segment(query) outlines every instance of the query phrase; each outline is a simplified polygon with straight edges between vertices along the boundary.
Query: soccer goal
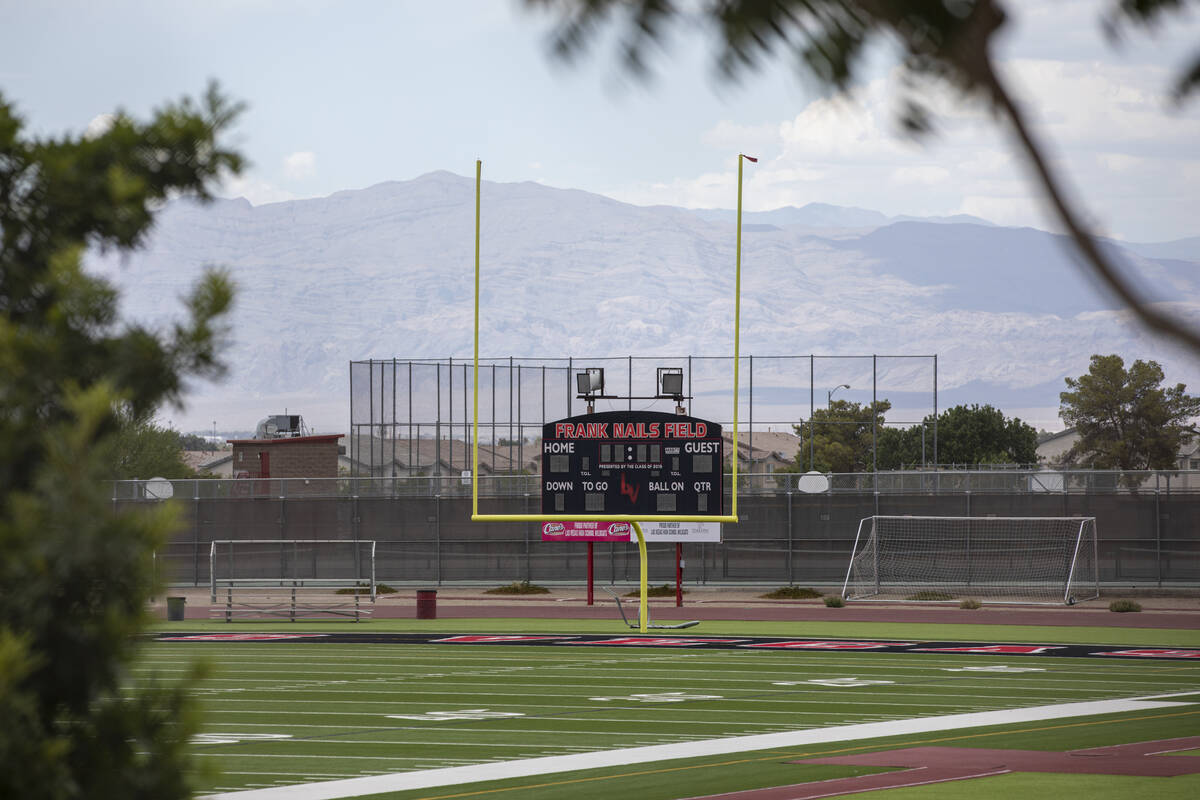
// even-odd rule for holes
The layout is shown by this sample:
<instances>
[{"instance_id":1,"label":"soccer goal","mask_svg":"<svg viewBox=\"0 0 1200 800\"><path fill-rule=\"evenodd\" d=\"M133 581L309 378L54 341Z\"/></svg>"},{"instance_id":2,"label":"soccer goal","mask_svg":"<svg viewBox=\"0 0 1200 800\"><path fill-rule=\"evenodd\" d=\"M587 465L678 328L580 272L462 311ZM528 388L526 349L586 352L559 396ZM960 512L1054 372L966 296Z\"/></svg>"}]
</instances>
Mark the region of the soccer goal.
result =
<instances>
[{"instance_id":1,"label":"soccer goal","mask_svg":"<svg viewBox=\"0 0 1200 800\"><path fill-rule=\"evenodd\" d=\"M956 601L969 598L981 601L1070 605L1099 596L1096 518L872 516L861 520L841 596L848 600L897 601Z\"/></svg>"},{"instance_id":2,"label":"soccer goal","mask_svg":"<svg viewBox=\"0 0 1200 800\"><path fill-rule=\"evenodd\" d=\"M224 609L214 609L214 613L229 622L236 617L258 616L277 617L293 620L332 615L358 618L371 612L364 602L374 603L376 598L375 559L376 542L371 540L215 540L210 543L210 586L212 604L224 600Z\"/></svg>"}]
</instances>

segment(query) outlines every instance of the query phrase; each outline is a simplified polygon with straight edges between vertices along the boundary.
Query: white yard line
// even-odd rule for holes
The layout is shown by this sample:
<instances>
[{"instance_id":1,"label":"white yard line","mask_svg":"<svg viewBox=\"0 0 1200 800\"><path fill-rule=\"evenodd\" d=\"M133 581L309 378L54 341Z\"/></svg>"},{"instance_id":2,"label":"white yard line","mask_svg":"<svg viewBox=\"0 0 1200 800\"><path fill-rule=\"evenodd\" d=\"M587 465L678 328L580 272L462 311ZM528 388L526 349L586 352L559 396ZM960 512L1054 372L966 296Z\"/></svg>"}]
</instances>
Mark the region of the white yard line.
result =
<instances>
[{"instance_id":1,"label":"white yard line","mask_svg":"<svg viewBox=\"0 0 1200 800\"><path fill-rule=\"evenodd\" d=\"M224 793L206 796L206 800L328 800L393 791L401 791L542 775L568 771L614 767L674 759L721 755L751 751L987 726L1156 709L1190 704L1143 698L1127 698L1063 704L851 725L611 750L574 755L560 755L476 765L425 770ZM1183 696L1177 695L1156 695L1152 697Z\"/></svg>"}]
</instances>

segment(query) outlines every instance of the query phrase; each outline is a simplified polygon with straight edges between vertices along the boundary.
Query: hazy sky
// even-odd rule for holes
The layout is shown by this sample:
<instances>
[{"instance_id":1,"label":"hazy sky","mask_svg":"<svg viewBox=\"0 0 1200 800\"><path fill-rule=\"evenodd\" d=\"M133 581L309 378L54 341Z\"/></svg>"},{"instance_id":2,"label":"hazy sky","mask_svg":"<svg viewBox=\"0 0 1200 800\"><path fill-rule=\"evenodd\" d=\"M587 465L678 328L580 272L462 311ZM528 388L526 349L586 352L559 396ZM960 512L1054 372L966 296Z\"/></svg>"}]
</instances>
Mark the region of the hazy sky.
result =
<instances>
[{"instance_id":1,"label":"hazy sky","mask_svg":"<svg viewBox=\"0 0 1200 800\"><path fill-rule=\"evenodd\" d=\"M249 106L231 140L252 160L251 169L225 189L259 203L326 194L443 170L469 175L480 157L489 181L535 181L596 192L634 203L732 208L738 150L763 158L748 176L744 202L751 211L818 201L876 209L889 214L976 214L1000 223L1053 228L1008 144L980 109L944 99L941 136L918 147L896 135L890 62L879 52L872 82L860 87L853 102L822 99L781 61L733 86L717 79L707 41L701 34L677 40L657 62L656 80L645 86L620 75L612 47L600 47L576 67L548 57L549 19L512 2L263 0L0 0L0 90L38 134L82 131L94 118L119 107L140 116L165 99L199 93L211 77ZM1004 70L1033 111L1039 128L1100 230L1133 241L1157 241L1200 235L1200 97L1179 111L1165 99L1170 79L1200 42L1200 23L1195 14L1153 38L1133 31L1119 48L1107 42L1096 21L1110 0L1020 0L1001 49Z\"/></svg>"}]
</instances>

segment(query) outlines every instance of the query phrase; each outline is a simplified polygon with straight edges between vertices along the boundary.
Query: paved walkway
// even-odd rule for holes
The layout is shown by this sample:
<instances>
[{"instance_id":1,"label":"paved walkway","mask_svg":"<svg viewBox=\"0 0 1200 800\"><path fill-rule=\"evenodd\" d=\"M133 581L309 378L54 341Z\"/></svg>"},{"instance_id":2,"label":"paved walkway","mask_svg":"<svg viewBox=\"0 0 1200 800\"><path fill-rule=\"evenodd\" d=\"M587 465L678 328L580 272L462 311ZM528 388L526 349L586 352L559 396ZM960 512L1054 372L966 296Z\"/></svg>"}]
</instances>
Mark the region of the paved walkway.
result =
<instances>
[{"instance_id":1,"label":"paved walkway","mask_svg":"<svg viewBox=\"0 0 1200 800\"><path fill-rule=\"evenodd\" d=\"M952 604L852 603L843 608L827 608L821 600L770 600L760 597L771 588L689 588L680 609L673 598L650 598L650 619L663 621L700 620L831 621L1074 626L1092 627L1111 626L1148 629L1200 629L1200 597L1138 597L1143 612L1118 614L1108 611L1108 604L1119 595L1115 593L1074 606L987 605L977 610L961 609ZM442 586L436 592L437 617L447 619L526 617L548 619L618 619L612 598L597 587L592 607L587 605L584 587L555 588L547 595L486 595L484 586ZM396 594L380 595L373 610L374 619L416 618L416 587L402 587ZM207 587L171 588L166 594L187 598L186 619L209 619L210 594ZM637 614L637 598L623 598L627 615ZM165 617L165 604L160 597L157 612Z\"/></svg>"}]
</instances>

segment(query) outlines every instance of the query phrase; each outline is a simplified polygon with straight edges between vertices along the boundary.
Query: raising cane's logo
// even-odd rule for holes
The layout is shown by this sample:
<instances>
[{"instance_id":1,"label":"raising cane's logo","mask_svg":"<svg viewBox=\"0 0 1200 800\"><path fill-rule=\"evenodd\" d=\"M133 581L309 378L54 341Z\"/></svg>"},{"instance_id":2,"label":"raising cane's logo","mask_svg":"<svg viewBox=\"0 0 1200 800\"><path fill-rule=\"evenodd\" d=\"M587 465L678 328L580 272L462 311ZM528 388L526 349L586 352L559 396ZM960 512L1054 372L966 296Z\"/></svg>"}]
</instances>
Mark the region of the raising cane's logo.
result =
<instances>
[{"instance_id":1,"label":"raising cane's logo","mask_svg":"<svg viewBox=\"0 0 1200 800\"><path fill-rule=\"evenodd\" d=\"M628 523L620 522L610 524L609 533L612 534L626 534L630 532L630 527Z\"/></svg>"},{"instance_id":2,"label":"raising cane's logo","mask_svg":"<svg viewBox=\"0 0 1200 800\"><path fill-rule=\"evenodd\" d=\"M559 522L548 522L543 524L543 533L548 535L551 534L562 534L565 530L565 526Z\"/></svg>"}]
</instances>

